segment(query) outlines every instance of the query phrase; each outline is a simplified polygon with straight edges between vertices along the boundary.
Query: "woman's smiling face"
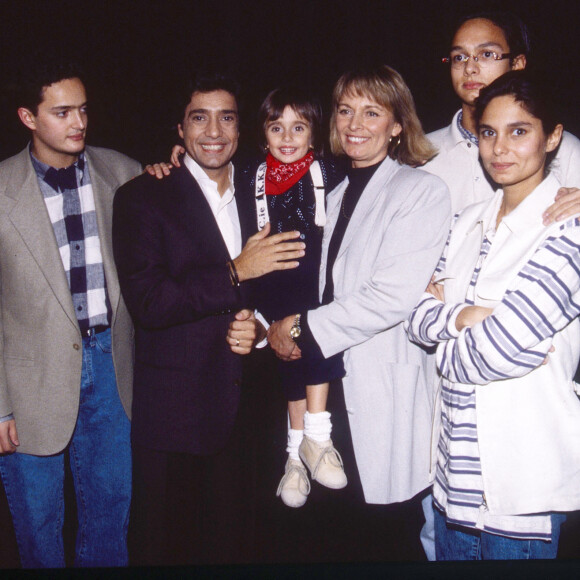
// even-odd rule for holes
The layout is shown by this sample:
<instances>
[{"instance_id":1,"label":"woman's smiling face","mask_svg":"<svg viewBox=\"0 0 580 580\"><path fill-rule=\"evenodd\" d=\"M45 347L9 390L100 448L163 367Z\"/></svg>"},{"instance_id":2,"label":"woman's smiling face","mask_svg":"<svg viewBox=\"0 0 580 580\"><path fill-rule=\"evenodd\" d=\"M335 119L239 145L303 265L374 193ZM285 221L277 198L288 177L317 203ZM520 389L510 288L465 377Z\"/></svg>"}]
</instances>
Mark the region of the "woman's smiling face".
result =
<instances>
[{"instance_id":1,"label":"woman's smiling face","mask_svg":"<svg viewBox=\"0 0 580 580\"><path fill-rule=\"evenodd\" d=\"M400 133L402 129L401 125L396 121L392 112L369 97L346 93L339 101L336 112L335 120L337 133L342 147L346 155L351 159L353 167L368 167L381 161L387 156L390 139Z\"/></svg>"}]
</instances>

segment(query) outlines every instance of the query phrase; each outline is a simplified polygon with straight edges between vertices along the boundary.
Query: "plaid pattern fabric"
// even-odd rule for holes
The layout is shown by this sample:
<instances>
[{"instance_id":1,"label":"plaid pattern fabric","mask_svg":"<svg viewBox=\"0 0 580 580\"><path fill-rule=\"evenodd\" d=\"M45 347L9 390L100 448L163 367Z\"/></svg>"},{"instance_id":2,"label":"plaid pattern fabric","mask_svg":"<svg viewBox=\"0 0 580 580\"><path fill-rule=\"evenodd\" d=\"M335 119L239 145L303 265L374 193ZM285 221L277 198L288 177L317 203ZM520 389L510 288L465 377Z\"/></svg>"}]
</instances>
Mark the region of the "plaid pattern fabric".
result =
<instances>
[{"instance_id":1,"label":"plaid pattern fabric","mask_svg":"<svg viewBox=\"0 0 580 580\"><path fill-rule=\"evenodd\" d=\"M477 146L479 145L478 141L478 137L465 128L462 124L463 115L461 110L457 119L457 126L459 131L463 138L468 140Z\"/></svg>"},{"instance_id":2,"label":"plaid pattern fabric","mask_svg":"<svg viewBox=\"0 0 580 580\"><path fill-rule=\"evenodd\" d=\"M83 153L74 165L76 188L65 185L57 177L54 169L36 159L31 155L32 161L55 234L63 265L69 285L78 322L82 333L95 326L110 325L111 311L106 290L106 285L90 174Z\"/></svg>"}]
</instances>

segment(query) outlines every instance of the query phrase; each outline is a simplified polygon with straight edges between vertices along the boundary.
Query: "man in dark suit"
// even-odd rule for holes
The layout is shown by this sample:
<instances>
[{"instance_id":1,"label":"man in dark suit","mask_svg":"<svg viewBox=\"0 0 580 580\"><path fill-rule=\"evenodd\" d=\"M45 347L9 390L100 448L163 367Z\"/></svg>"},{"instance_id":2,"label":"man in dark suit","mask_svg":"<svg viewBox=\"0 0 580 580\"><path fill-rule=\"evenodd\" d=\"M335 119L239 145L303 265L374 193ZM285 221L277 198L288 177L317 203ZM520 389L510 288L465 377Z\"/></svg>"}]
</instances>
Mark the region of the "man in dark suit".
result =
<instances>
[{"instance_id":1,"label":"man in dark suit","mask_svg":"<svg viewBox=\"0 0 580 580\"><path fill-rule=\"evenodd\" d=\"M135 383L132 431L134 458L134 517L132 525L136 540L131 562L145 564L238 562L248 558L243 546L249 537L243 528L252 491L246 468L249 462L236 422L240 398L241 356L266 334L251 309L245 281L278 269L296 267L295 259L303 254L304 243L290 241L298 232L267 237L267 229L249 238L242 250L242 242L257 229L252 192L241 190L231 161L238 144L237 88L222 75L198 77L186 95L179 132L187 152L182 165L162 181L146 174L121 188L116 196L114 214L114 250L123 295L135 324ZM179 555L180 525L196 531L190 545ZM189 489L182 501L174 502L185 480Z\"/></svg>"},{"instance_id":2,"label":"man in dark suit","mask_svg":"<svg viewBox=\"0 0 580 580\"><path fill-rule=\"evenodd\" d=\"M113 255L111 233L114 190L142 171L138 162L112 150L85 146L88 117L86 90L74 65L46 61L31 63L26 72L18 115L31 134L31 143L22 152L0 163L0 354L0 471L12 515L22 566L27 567L64 567L63 535L65 462L67 455L73 475L79 524L75 557L76 566L102 566L127 565L128 559L126 542L131 486L130 412L132 383L132 322L121 296Z\"/></svg>"}]
</instances>

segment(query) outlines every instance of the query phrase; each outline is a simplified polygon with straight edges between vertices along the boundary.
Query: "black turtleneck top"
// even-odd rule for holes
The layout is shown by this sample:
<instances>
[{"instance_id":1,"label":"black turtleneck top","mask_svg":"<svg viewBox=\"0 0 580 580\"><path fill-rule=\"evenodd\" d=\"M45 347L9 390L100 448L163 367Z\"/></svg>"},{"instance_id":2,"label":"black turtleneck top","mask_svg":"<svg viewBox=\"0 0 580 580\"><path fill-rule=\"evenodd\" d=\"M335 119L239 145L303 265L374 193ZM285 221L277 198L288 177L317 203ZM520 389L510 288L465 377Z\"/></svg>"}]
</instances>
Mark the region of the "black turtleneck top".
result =
<instances>
[{"instance_id":1,"label":"black turtleneck top","mask_svg":"<svg viewBox=\"0 0 580 580\"><path fill-rule=\"evenodd\" d=\"M334 300L334 285L332 277L332 271L340 247L351 218L355 210L363 191L382 162L370 166L359 168L350 167L347 171L348 184L343 196L337 222L335 226L329 246L326 267L326 280L323 295L322 304L328 304ZM308 325L307 314L303 314L301 318L302 332L298 344L303 353L307 352L323 356L320 348L313 336Z\"/></svg>"}]
</instances>

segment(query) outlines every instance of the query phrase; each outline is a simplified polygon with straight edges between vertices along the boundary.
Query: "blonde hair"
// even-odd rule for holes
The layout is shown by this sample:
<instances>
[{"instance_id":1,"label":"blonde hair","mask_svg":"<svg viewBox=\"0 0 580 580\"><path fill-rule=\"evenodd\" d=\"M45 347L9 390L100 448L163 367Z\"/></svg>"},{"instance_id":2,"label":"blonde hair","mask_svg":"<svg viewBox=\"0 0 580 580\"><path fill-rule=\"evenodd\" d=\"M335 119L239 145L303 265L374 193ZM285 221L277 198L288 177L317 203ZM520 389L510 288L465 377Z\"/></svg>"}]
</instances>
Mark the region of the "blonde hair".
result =
<instances>
[{"instance_id":1,"label":"blonde hair","mask_svg":"<svg viewBox=\"0 0 580 580\"><path fill-rule=\"evenodd\" d=\"M423 164L436 154L437 150L426 137L416 112L414 100L408 87L399 73L385 64L371 69L350 71L342 75L338 80L333 90L332 111L330 134L330 144L332 153L336 155L345 155L336 127L336 118L339 103L346 94L368 97L391 112L402 128L400 135L400 143L396 137L389 144L387 155L400 163L415 167Z\"/></svg>"}]
</instances>

